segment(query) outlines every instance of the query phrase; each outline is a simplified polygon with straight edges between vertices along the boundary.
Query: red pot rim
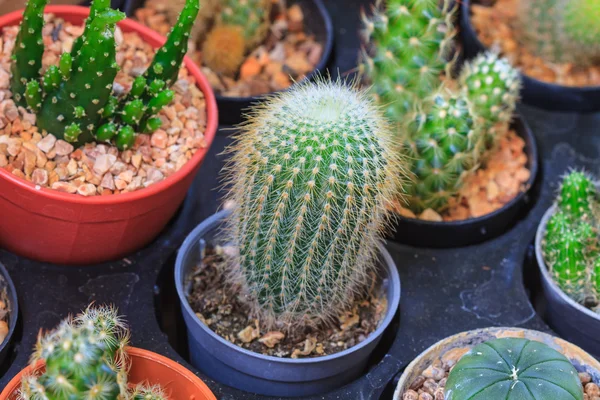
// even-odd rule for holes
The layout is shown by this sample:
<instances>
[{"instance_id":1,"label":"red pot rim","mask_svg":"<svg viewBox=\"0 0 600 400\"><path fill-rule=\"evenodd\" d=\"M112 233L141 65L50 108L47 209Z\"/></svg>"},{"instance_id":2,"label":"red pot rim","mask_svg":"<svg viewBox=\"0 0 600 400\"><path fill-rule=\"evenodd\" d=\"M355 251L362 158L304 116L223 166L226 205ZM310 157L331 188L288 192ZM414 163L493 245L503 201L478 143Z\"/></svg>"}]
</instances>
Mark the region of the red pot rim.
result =
<instances>
[{"instance_id":1,"label":"red pot rim","mask_svg":"<svg viewBox=\"0 0 600 400\"><path fill-rule=\"evenodd\" d=\"M16 176L0 167L0 178L5 179L22 188L39 196L68 203L91 205L103 205L107 206L134 201L145 198L166 190L189 175L202 162L212 143L216 134L218 125L218 113L215 95L208 81L200 69L187 55L184 59L184 63L190 74L196 79L196 84L205 96L207 119L204 135L206 146L197 150L193 157L178 171L164 180L137 191L107 196L100 196L86 197L79 195L60 192L49 188L36 189L34 184ZM127 32L137 32L144 38L149 38L163 45L167 38L141 24L128 18L118 23L119 27ZM45 7L45 13L51 13L60 17L68 14L78 16L85 20L89 15L89 8L80 6L59 5ZM23 10L18 10L0 17L0 28L16 25L22 20Z\"/></svg>"},{"instance_id":2,"label":"red pot rim","mask_svg":"<svg viewBox=\"0 0 600 400\"><path fill-rule=\"evenodd\" d=\"M217 400L215 396L205 383L191 371L180 364L164 356L144 349L132 347L127 347L126 352L130 357L143 358L166 366L180 375L185 378L200 390L202 395L209 400ZM2 392L0 392L0 400L8 400L20 386L21 381L23 376L39 370L45 367L44 361L40 360L34 365L30 365L23 369L16 375L12 378Z\"/></svg>"}]
</instances>

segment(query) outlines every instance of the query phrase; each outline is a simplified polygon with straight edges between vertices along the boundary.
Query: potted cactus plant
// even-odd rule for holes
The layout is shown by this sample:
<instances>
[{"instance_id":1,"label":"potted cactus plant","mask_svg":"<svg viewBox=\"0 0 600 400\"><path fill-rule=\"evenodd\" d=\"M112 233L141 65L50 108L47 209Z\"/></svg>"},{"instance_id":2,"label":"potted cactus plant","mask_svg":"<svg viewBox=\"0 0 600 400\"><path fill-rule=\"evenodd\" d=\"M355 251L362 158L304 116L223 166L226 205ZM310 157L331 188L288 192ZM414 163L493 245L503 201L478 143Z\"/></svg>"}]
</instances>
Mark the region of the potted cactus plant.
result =
<instances>
[{"instance_id":1,"label":"potted cactus plant","mask_svg":"<svg viewBox=\"0 0 600 400\"><path fill-rule=\"evenodd\" d=\"M397 126L397 138L404 143L403 152L409 156L414 182L406 188L409 195L407 204L398 203L397 211L402 217L399 224L407 229L397 229L397 239L412 244L434 246L459 246L485 240L501 233L511 224L526 200L525 193L535 177L535 159L534 140L525 123L518 117L513 120L520 89L520 79L517 71L504 59L491 52L481 54L457 72L456 58L453 53L455 31L452 25L456 9L451 2L418 1L390 0L373 9L372 17L365 17L365 46L362 68L365 81L371 84L373 96L386 108L386 116ZM514 153L509 149L520 149Z\"/></svg>"},{"instance_id":2,"label":"potted cactus plant","mask_svg":"<svg viewBox=\"0 0 600 400\"><path fill-rule=\"evenodd\" d=\"M204 2L193 31L190 57L200 65L212 84L219 104L221 123L236 124L241 122L244 111L255 101L268 93L285 90L295 83L314 77L316 73L326 67L332 48L334 34L330 16L321 0L288 0L274 2L270 0L232 0L220 1L211 0ZM164 2L160 0L129 0L126 5L125 11L157 32L165 31L176 22L177 14L183 0Z\"/></svg>"},{"instance_id":3,"label":"potted cactus plant","mask_svg":"<svg viewBox=\"0 0 600 400\"><path fill-rule=\"evenodd\" d=\"M232 157L226 176L231 188L227 199L233 208L217 214L199 226L188 238L179 252L176 264L175 280L188 332L192 363L219 382L251 392L277 396L299 396L325 392L352 380L364 370L368 358L395 314L400 298L400 281L394 263L380 241L387 219L387 205L404 180L404 161L395 147L388 125L379 109L361 92L340 82L322 81L318 83L304 83L271 99L256 108L231 149ZM204 307L217 301L219 308ZM361 306L365 315L359 317Z\"/></svg>"},{"instance_id":4,"label":"potted cactus plant","mask_svg":"<svg viewBox=\"0 0 600 400\"><path fill-rule=\"evenodd\" d=\"M600 65L600 6L596 0L499 0L492 3L476 1L462 1L462 17L461 22L466 54L469 58L486 48L495 48L499 50L522 70L524 83L523 102L550 110L590 112L600 110L600 79L596 71Z\"/></svg>"},{"instance_id":5,"label":"potted cactus plant","mask_svg":"<svg viewBox=\"0 0 600 400\"><path fill-rule=\"evenodd\" d=\"M600 202L596 180L586 173L574 170L565 175L561 184L555 204L546 212L538 228L536 239L536 256L542 279L542 286L546 305L546 316L551 327L564 337L597 356L600 355L600 342L597 334L600 330L600 269L598 223L598 213Z\"/></svg>"},{"instance_id":6,"label":"potted cactus plant","mask_svg":"<svg viewBox=\"0 0 600 400\"><path fill-rule=\"evenodd\" d=\"M122 318L117 313L115 309L110 307L91 307L73 318L66 318L55 330L40 335L32 359L31 365L16 376L0 394L2 400L21 400L51 398L92 398L130 400L162 400L182 398L193 398L201 400L217 400L206 385L192 373L174 362L156 354L143 350L128 347L129 331Z\"/></svg>"},{"instance_id":7,"label":"potted cactus plant","mask_svg":"<svg viewBox=\"0 0 600 400\"><path fill-rule=\"evenodd\" d=\"M16 329L19 310L16 290L11 278L6 269L1 263L0 265L0 366L3 363L10 351L11 340L13 337Z\"/></svg>"},{"instance_id":8,"label":"potted cactus plant","mask_svg":"<svg viewBox=\"0 0 600 400\"><path fill-rule=\"evenodd\" d=\"M132 21L126 20L121 12L111 9L107 0L94 0L91 9L73 6L46 7L46 12L52 15L44 29L44 10L47 0L31 0L24 13L16 12L0 18L5 45L0 57L0 77L6 78L1 90L0 145L0 217L3 221L0 231L0 245L30 258L59 263L95 263L120 257L145 245L157 235L176 211L193 179L216 132L217 120L215 99L207 82L193 63L185 58L189 34L198 11L198 0L188 0L179 21L166 40ZM20 28L13 26L23 19Z\"/></svg>"},{"instance_id":9,"label":"potted cactus plant","mask_svg":"<svg viewBox=\"0 0 600 400\"><path fill-rule=\"evenodd\" d=\"M425 398L445 400L472 399L552 399L559 400L592 398L599 391L600 365L594 358L576 346L563 340L541 332L515 328L489 328L461 333L442 340L425 351L406 368L397 386L393 400L414 400Z\"/></svg>"}]
</instances>

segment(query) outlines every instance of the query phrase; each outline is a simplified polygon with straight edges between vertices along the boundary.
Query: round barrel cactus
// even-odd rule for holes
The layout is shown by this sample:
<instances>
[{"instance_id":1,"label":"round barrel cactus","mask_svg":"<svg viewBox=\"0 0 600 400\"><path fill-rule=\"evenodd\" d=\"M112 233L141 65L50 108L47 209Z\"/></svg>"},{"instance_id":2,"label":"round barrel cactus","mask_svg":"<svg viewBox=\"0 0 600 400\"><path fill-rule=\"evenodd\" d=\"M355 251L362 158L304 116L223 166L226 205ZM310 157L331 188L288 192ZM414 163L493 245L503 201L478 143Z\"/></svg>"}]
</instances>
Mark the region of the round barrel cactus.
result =
<instances>
[{"instance_id":1,"label":"round barrel cactus","mask_svg":"<svg viewBox=\"0 0 600 400\"><path fill-rule=\"evenodd\" d=\"M379 241L387 221L387 210L394 198L402 191L403 163L383 115L366 94L342 83L321 82L303 84L290 91L279 94L254 110L253 115L242 130L234 147L228 177L232 187L229 197L236 205L230 225L231 241L239 246L239 260L232 263L233 271L230 278L239 286L263 324L296 328L307 324L325 322L339 316L365 288L369 274L373 269Z\"/></svg>"},{"instance_id":2,"label":"round barrel cactus","mask_svg":"<svg viewBox=\"0 0 600 400\"><path fill-rule=\"evenodd\" d=\"M445 400L490 400L494 399L513 400L583 400L584 396L582 386L577 371L566 357L557 351L542 343L518 338L504 338L486 342L475 347L461 359L451 371L446 384Z\"/></svg>"}]
</instances>

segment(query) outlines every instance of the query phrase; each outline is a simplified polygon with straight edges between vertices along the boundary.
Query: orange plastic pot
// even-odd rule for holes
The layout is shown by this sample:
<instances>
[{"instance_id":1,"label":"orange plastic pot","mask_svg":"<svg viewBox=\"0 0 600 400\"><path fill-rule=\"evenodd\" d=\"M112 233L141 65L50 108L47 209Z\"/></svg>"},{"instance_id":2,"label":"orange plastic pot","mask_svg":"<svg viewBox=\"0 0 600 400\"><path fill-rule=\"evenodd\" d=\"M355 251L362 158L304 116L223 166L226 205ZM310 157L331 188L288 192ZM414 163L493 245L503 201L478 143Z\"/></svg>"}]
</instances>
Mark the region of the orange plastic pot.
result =
<instances>
[{"instance_id":1,"label":"orange plastic pot","mask_svg":"<svg viewBox=\"0 0 600 400\"><path fill-rule=\"evenodd\" d=\"M117 259L141 248L153 240L166 225L181 204L215 136L218 124L218 113L214 93L207 80L196 65L186 56L184 63L206 98L207 124L205 134L206 148L198 150L191 160L180 170L165 180L138 191L110 196L88 197L64 193L48 189L36 189L34 185L0 168L0 246L23 256L41 261L64 264L91 264ZM77 6L49 6L44 10L72 23L81 24L89 14L89 8ZM156 48L166 41L164 37L134 21L126 19L118 25L125 32L135 31L147 42ZM0 28L18 24L22 18L22 10L0 16Z\"/></svg>"},{"instance_id":2,"label":"orange plastic pot","mask_svg":"<svg viewBox=\"0 0 600 400\"><path fill-rule=\"evenodd\" d=\"M127 352L131 360L131 367L129 375L129 382L131 386L140 383L159 384L165 389L171 400L216 400L215 396L206 385L194 374L179 364L165 357L146 350L130 347ZM0 400L17 400L18 389L20 388L22 377L34 373L44 373L44 363L40 362L34 367L30 366L24 369L11 380L0 395Z\"/></svg>"}]
</instances>

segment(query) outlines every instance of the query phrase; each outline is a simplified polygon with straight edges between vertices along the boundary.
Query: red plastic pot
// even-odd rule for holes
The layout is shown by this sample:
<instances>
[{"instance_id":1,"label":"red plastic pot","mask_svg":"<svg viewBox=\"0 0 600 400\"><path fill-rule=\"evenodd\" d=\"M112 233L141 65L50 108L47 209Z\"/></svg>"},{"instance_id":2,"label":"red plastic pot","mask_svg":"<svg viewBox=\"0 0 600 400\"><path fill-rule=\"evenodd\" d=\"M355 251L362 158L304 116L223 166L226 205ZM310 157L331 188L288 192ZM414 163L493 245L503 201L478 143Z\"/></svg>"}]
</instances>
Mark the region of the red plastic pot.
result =
<instances>
[{"instance_id":1,"label":"red plastic pot","mask_svg":"<svg viewBox=\"0 0 600 400\"><path fill-rule=\"evenodd\" d=\"M165 357L146 350L131 347L126 349L131 361L131 367L129 375L129 382L131 386L140 383L159 384L165 389L171 400L216 400L215 396L206 385L194 374L179 364ZM0 400L17 400L22 377L36 372L43 373L44 365L43 360L34 367L30 366L24 369L11 380L0 395Z\"/></svg>"},{"instance_id":2,"label":"red plastic pot","mask_svg":"<svg viewBox=\"0 0 600 400\"><path fill-rule=\"evenodd\" d=\"M24 256L41 261L64 264L91 264L117 259L137 250L152 241L166 225L181 204L215 136L218 124L218 114L215 96L209 83L196 65L187 56L184 61L187 68L194 77L206 100L207 124L205 134L206 148L198 150L192 159L180 170L165 180L138 191L124 194L96 197L84 197L43 188L37 190L34 185L0 168L0 246ZM89 14L89 8L76 6L49 6L44 10L72 23L81 24ZM124 32L135 31L152 46L159 47L166 41L164 37L134 21L127 19L118 24ZM0 16L0 28L18 24L22 18L22 10Z\"/></svg>"}]
</instances>

